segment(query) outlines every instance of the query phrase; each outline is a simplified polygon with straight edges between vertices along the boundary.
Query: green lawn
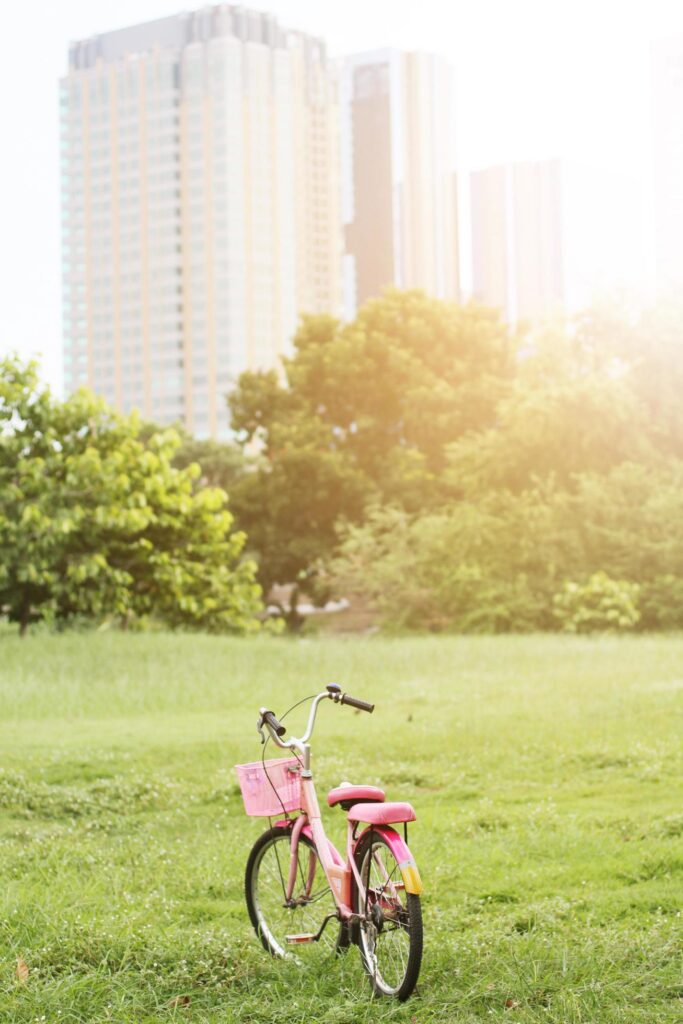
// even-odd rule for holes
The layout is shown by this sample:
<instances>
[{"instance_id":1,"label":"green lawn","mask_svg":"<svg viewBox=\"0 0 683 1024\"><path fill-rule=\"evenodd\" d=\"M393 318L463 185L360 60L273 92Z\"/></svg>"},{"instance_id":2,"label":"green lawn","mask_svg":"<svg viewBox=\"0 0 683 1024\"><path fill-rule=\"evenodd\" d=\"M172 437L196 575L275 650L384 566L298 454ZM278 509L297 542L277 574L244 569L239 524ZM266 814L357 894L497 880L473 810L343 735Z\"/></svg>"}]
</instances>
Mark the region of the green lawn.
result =
<instances>
[{"instance_id":1,"label":"green lawn","mask_svg":"<svg viewBox=\"0 0 683 1024\"><path fill-rule=\"evenodd\" d=\"M683 1018L683 638L582 639L550 637L243 641L209 637L142 635L36 635L23 641L3 633L0 642L0 1015L1 1024L35 1021L325 1022L329 1024L388 1021L424 1022L517 1021L662 1024ZM262 824L245 817L231 765L260 756L254 722L261 703L280 711L330 680L378 705L373 717L323 704L313 745L320 794L343 778L384 784L390 798L412 800L419 815L409 837L425 883L426 953L418 992L405 1004L372 1000L355 949L336 961L316 947L303 948L304 967L269 960L249 929L242 893L244 862ZM331 836L343 844L343 813L327 814ZM23 984L15 977L18 957L30 968Z\"/></svg>"}]
</instances>

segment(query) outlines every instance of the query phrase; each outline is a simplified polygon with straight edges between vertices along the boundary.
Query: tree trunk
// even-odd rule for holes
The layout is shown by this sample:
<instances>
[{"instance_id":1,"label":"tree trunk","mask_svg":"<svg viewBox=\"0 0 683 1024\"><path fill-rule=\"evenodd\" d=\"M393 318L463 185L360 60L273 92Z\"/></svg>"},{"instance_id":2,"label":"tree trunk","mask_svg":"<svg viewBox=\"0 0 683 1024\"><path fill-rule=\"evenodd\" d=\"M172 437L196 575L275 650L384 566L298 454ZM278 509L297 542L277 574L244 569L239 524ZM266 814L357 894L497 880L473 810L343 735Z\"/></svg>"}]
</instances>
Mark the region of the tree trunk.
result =
<instances>
[{"instance_id":1,"label":"tree trunk","mask_svg":"<svg viewBox=\"0 0 683 1024\"><path fill-rule=\"evenodd\" d=\"M289 608L285 610L283 615L288 633L296 633L300 632L304 625L305 619L298 611L299 589L298 585L294 585L290 597Z\"/></svg>"},{"instance_id":2,"label":"tree trunk","mask_svg":"<svg viewBox=\"0 0 683 1024\"><path fill-rule=\"evenodd\" d=\"M19 619L19 633L20 637L24 637L27 633L30 620L30 616L31 608L30 603L26 602L22 607Z\"/></svg>"}]
</instances>

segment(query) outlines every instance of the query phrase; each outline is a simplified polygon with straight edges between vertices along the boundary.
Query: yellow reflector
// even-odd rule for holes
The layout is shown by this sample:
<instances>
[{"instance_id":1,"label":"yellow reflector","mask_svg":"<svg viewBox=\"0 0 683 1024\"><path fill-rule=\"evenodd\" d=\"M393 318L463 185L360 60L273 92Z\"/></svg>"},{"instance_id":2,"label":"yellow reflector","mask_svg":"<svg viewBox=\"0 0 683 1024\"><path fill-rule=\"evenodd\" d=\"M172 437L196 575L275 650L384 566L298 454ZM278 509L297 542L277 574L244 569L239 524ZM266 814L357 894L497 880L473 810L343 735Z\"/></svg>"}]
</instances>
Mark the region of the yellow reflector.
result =
<instances>
[{"instance_id":1,"label":"yellow reflector","mask_svg":"<svg viewBox=\"0 0 683 1024\"><path fill-rule=\"evenodd\" d=\"M413 894L418 895L423 892L423 887L418 870L414 862L410 861L406 861L399 864L406 891Z\"/></svg>"}]
</instances>

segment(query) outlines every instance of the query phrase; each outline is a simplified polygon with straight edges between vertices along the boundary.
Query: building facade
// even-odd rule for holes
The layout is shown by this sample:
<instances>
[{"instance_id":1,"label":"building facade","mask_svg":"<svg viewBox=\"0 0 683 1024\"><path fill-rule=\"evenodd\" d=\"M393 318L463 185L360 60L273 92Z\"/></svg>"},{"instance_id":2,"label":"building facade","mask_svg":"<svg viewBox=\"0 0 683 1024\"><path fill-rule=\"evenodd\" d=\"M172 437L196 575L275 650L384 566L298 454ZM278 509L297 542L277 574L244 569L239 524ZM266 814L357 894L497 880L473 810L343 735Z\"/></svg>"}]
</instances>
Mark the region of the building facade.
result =
<instances>
[{"instance_id":1,"label":"building facade","mask_svg":"<svg viewBox=\"0 0 683 1024\"><path fill-rule=\"evenodd\" d=\"M66 392L86 383L121 411L138 409L144 417L162 423L180 421L196 435L224 436L229 428L224 395L244 369L276 367L288 351L300 312L341 312L342 256L338 84L321 41L281 28L274 18L226 4L105 34L71 45L68 72L61 83L64 346Z\"/></svg>"},{"instance_id":2,"label":"building facade","mask_svg":"<svg viewBox=\"0 0 683 1024\"><path fill-rule=\"evenodd\" d=\"M652 49L652 86L653 90L652 121L653 126L655 247L656 272L659 286L666 288L683 284L683 38L674 38L657 43Z\"/></svg>"},{"instance_id":3,"label":"building facade","mask_svg":"<svg viewBox=\"0 0 683 1024\"><path fill-rule=\"evenodd\" d=\"M470 184L473 298L502 310L507 322L536 321L576 312L615 288L640 283L644 273L644 228L640 186L636 180L587 166L556 160L511 163L472 172Z\"/></svg>"},{"instance_id":4,"label":"building facade","mask_svg":"<svg viewBox=\"0 0 683 1024\"><path fill-rule=\"evenodd\" d=\"M357 307L389 286L424 289L435 296L456 300L460 298L457 183L455 170L452 72L444 60L431 55L385 50L351 57L344 63L342 101L343 191L346 232L345 294L347 314L352 316Z\"/></svg>"}]
</instances>

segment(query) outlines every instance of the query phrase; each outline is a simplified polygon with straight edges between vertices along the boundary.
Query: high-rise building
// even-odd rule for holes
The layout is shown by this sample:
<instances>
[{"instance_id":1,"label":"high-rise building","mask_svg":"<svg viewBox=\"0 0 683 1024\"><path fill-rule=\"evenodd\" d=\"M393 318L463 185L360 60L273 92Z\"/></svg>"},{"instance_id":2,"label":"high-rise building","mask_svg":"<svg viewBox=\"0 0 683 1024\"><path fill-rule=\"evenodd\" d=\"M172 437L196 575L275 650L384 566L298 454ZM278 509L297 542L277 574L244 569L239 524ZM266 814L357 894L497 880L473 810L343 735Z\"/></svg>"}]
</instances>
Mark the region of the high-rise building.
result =
<instances>
[{"instance_id":1,"label":"high-rise building","mask_svg":"<svg viewBox=\"0 0 683 1024\"><path fill-rule=\"evenodd\" d=\"M346 224L345 302L348 313L387 286L420 287L437 297L456 299L460 296L457 185L455 170L452 71L443 59L425 54L384 50L351 57L344 64L342 100L342 123L344 219Z\"/></svg>"},{"instance_id":2,"label":"high-rise building","mask_svg":"<svg viewBox=\"0 0 683 1024\"><path fill-rule=\"evenodd\" d=\"M492 306L503 309L508 320L513 321L561 312L563 305L563 256L562 243L560 165L554 162L524 163L492 167L473 173L471 179L472 280L474 297Z\"/></svg>"},{"instance_id":3,"label":"high-rise building","mask_svg":"<svg viewBox=\"0 0 683 1024\"><path fill-rule=\"evenodd\" d=\"M474 298L502 310L508 322L544 319L580 310L604 292L620 286L630 286L642 280L644 270L643 219L639 183L624 176L568 162L551 160L501 165L474 172L471 176L472 277Z\"/></svg>"},{"instance_id":4,"label":"high-rise building","mask_svg":"<svg viewBox=\"0 0 683 1024\"><path fill-rule=\"evenodd\" d=\"M658 42L653 48L652 55L654 180L655 247L656 268L658 283L665 287L683 284L683 37Z\"/></svg>"},{"instance_id":5,"label":"high-rise building","mask_svg":"<svg viewBox=\"0 0 683 1024\"><path fill-rule=\"evenodd\" d=\"M341 311L342 242L337 81L320 40L282 29L273 17L224 4L93 37L70 46L68 73L61 82L65 390L87 383L123 412L137 407L144 417L163 423L179 420L198 435L223 435L229 427L224 395L243 369L274 367L289 348L300 312Z\"/></svg>"}]
</instances>

